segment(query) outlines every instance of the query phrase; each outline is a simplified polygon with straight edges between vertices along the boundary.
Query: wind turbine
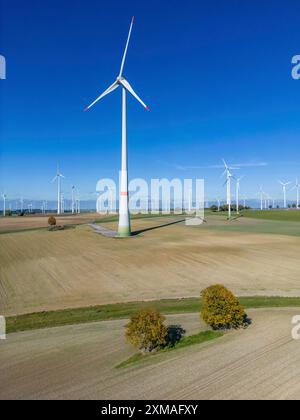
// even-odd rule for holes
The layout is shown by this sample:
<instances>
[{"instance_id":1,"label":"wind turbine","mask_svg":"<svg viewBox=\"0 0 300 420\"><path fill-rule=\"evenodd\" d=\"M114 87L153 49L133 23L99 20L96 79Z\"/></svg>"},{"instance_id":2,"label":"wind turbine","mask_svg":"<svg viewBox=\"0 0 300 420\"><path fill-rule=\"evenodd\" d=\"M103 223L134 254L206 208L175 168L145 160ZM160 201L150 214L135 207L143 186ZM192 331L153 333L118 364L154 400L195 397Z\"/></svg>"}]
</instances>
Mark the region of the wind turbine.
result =
<instances>
[{"instance_id":1,"label":"wind turbine","mask_svg":"<svg viewBox=\"0 0 300 420\"><path fill-rule=\"evenodd\" d=\"M59 166L57 166L57 173L52 182L55 182L57 179L57 214L60 215L61 213L61 178L66 178L60 173Z\"/></svg>"},{"instance_id":2,"label":"wind turbine","mask_svg":"<svg viewBox=\"0 0 300 420\"><path fill-rule=\"evenodd\" d=\"M228 219L232 218L231 217L231 179L233 175L232 176L231 170L234 169L239 169L237 168L231 167L227 165L226 161L223 158L223 164L224 162L225 169L222 175L226 175L226 180L224 184L225 185L226 183L227 187L227 197L228 215Z\"/></svg>"},{"instance_id":3,"label":"wind turbine","mask_svg":"<svg viewBox=\"0 0 300 420\"><path fill-rule=\"evenodd\" d=\"M239 213L239 199L240 185L240 181L245 177L243 176L241 177L237 177L236 180L236 211L238 215Z\"/></svg>"},{"instance_id":4,"label":"wind turbine","mask_svg":"<svg viewBox=\"0 0 300 420\"><path fill-rule=\"evenodd\" d=\"M260 198L261 205L260 207L262 212L263 208L263 200L264 194L263 187L264 186L260 185L260 191L259 189Z\"/></svg>"},{"instance_id":5,"label":"wind turbine","mask_svg":"<svg viewBox=\"0 0 300 420\"><path fill-rule=\"evenodd\" d=\"M284 208L288 207L287 206L286 193L286 187L292 183L290 182L284 183L281 181L278 182L282 185L283 189L284 201Z\"/></svg>"},{"instance_id":6,"label":"wind turbine","mask_svg":"<svg viewBox=\"0 0 300 420\"><path fill-rule=\"evenodd\" d=\"M80 200L80 198L79 191L77 191L75 202L76 203L75 208L76 206L76 213L79 214L81 213Z\"/></svg>"},{"instance_id":7,"label":"wind turbine","mask_svg":"<svg viewBox=\"0 0 300 420\"><path fill-rule=\"evenodd\" d=\"M295 185L292 189L292 190L296 189L297 191L297 201L296 206L298 210L299 208L299 191L300 185L297 177L296 179Z\"/></svg>"},{"instance_id":8,"label":"wind turbine","mask_svg":"<svg viewBox=\"0 0 300 420\"><path fill-rule=\"evenodd\" d=\"M120 86L122 89L122 156L121 179L119 214L119 223L118 232L120 237L127 237L131 235L128 188L128 172L127 149L127 139L126 106L126 97L128 91L146 110L150 111L148 107L134 91L128 81L124 78L123 74L127 53L132 31L134 20L133 16L131 23L123 57L119 74L115 82L106 90L90 105L84 110L86 111L89 109L105 96L112 92Z\"/></svg>"},{"instance_id":9,"label":"wind turbine","mask_svg":"<svg viewBox=\"0 0 300 420\"><path fill-rule=\"evenodd\" d=\"M75 187L73 184L72 189L72 202L71 206L72 214L76 213L75 212L75 194L74 196L75 192Z\"/></svg>"},{"instance_id":10,"label":"wind turbine","mask_svg":"<svg viewBox=\"0 0 300 420\"><path fill-rule=\"evenodd\" d=\"M7 196L6 193L4 193L2 194L3 202L3 215L5 218L6 214L6 200Z\"/></svg>"},{"instance_id":11,"label":"wind turbine","mask_svg":"<svg viewBox=\"0 0 300 420\"><path fill-rule=\"evenodd\" d=\"M64 194L62 191L61 196L61 213L64 214L65 212L65 205Z\"/></svg>"}]
</instances>

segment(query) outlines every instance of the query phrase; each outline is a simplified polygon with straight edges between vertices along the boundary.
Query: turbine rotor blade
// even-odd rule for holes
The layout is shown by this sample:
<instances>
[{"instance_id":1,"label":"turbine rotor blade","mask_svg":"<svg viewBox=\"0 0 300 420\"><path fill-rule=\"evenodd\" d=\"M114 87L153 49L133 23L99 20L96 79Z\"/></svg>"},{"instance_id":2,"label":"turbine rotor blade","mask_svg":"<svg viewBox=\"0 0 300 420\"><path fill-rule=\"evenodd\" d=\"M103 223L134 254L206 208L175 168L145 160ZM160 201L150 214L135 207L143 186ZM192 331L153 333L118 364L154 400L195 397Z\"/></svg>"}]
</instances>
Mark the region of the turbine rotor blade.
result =
<instances>
[{"instance_id":1,"label":"turbine rotor blade","mask_svg":"<svg viewBox=\"0 0 300 420\"><path fill-rule=\"evenodd\" d=\"M130 27L128 36L122 61L120 70L119 77L122 77L123 72L126 59L127 53L128 48L131 36L134 21L134 17L132 17L132 19Z\"/></svg>"},{"instance_id":2,"label":"turbine rotor blade","mask_svg":"<svg viewBox=\"0 0 300 420\"><path fill-rule=\"evenodd\" d=\"M142 106L148 111L150 111L149 107L144 103L134 91L130 84L129 83L126 79L120 79L120 82L126 90L128 90Z\"/></svg>"},{"instance_id":3,"label":"turbine rotor blade","mask_svg":"<svg viewBox=\"0 0 300 420\"><path fill-rule=\"evenodd\" d=\"M222 160L226 169L228 169L228 166L225 160L223 158Z\"/></svg>"},{"instance_id":4,"label":"turbine rotor blade","mask_svg":"<svg viewBox=\"0 0 300 420\"><path fill-rule=\"evenodd\" d=\"M84 111L86 111L88 110L93 106L100 100L104 97L112 92L116 89L118 88L119 84L116 82L114 82L111 86L104 91L97 99L86 108L85 109Z\"/></svg>"}]
</instances>

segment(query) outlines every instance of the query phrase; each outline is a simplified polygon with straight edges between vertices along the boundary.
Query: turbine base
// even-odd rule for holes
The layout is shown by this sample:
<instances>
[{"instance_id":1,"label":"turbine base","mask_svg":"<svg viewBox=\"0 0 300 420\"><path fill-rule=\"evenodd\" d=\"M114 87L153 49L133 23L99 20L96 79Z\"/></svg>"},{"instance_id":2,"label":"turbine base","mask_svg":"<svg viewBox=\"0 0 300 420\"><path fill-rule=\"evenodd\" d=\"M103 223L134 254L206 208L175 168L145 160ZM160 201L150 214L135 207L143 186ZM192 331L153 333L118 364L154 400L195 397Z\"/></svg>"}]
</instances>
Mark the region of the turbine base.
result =
<instances>
[{"instance_id":1,"label":"turbine base","mask_svg":"<svg viewBox=\"0 0 300 420\"><path fill-rule=\"evenodd\" d=\"M129 237L131 236L131 231L130 227L119 227L118 230L118 236L122 238Z\"/></svg>"}]
</instances>

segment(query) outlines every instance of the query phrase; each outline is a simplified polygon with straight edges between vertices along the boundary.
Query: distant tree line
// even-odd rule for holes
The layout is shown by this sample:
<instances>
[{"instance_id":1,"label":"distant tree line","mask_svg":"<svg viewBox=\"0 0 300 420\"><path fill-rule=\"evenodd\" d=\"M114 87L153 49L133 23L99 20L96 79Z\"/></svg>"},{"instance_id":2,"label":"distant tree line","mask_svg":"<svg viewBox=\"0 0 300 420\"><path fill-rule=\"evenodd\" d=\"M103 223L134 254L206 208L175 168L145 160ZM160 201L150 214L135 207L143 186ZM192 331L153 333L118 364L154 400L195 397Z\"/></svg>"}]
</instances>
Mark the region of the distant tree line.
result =
<instances>
[{"instance_id":1,"label":"distant tree line","mask_svg":"<svg viewBox=\"0 0 300 420\"><path fill-rule=\"evenodd\" d=\"M218 206L216 205L212 205L210 208L211 211L214 212L219 212L217 211L224 212L228 212L228 207L230 207L226 204L227 205L221 205L218 209ZM238 205L239 211L248 210L249 210L252 208L248 206ZM231 210L232 212L236 212L237 211L237 207L234 203L232 206L231 204Z\"/></svg>"}]
</instances>

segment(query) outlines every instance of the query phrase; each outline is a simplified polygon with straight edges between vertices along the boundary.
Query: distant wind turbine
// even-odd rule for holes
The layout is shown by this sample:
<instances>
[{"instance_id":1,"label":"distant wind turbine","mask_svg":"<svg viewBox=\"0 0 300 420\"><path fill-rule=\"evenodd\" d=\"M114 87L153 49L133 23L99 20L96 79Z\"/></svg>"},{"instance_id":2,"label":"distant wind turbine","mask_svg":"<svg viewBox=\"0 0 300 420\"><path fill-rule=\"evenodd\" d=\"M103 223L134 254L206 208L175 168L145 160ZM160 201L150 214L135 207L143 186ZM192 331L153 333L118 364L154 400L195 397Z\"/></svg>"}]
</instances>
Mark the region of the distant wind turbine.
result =
<instances>
[{"instance_id":1,"label":"distant wind turbine","mask_svg":"<svg viewBox=\"0 0 300 420\"><path fill-rule=\"evenodd\" d=\"M5 218L6 214L6 200L7 196L6 193L4 193L2 194L3 202L3 215Z\"/></svg>"},{"instance_id":2,"label":"distant wind turbine","mask_svg":"<svg viewBox=\"0 0 300 420\"><path fill-rule=\"evenodd\" d=\"M129 44L134 21L133 17L131 23L123 57L119 74L115 82L91 104L85 110L89 109L105 96L109 94L119 87L122 87L122 156L121 179L120 193L119 216L119 225L118 230L119 236L126 237L131 235L130 217L129 208L128 181L128 172L127 149L127 134L126 111L126 96L128 91L146 110L150 111L148 107L134 91L128 81L124 78L123 73Z\"/></svg>"},{"instance_id":3,"label":"distant wind turbine","mask_svg":"<svg viewBox=\"0 0 300 420\"><path fill-rule=\"evenodd\" d=\"M287 208L286 191L286 187L292 183L290 182L285 183L281 181L278 182L281 184L283 188L284 204L284 208Z\"/></svg>"},{"instance_id":4,"label":"distant wind turbine","mask_svg":"<svg viewBox=\"0 0 300 420\"><path fill-rule=\"evenodd\" d=\"M79 214L81 213L80 200L80 196L78 191L77 190L76 201L76 213Z\"/></svg>"},{"instance_id":5,"label":"distant wind turbine","mask_svg":"<svg viewBox=\"0 0 300 420\"><path fill-rule=\"evenodd\" d=\"M61 213L61 178L66 178L60 173L59 166L57 166L57 173L55 177L53 178L52 182L55 182L57 179L57 214L60 215Z\"/></svg>"},{"instance_id":6,"label":"distant wind turbine","mask_svg":"<svg viewBox=\"0 0 300 420\"><path fill-rule=\"evenodd\" d=\"M75 187L73 184L72 188L72 192L71 190L72 195L71 200L72 200L71 205L71 210L73 215L75 212Z\"/></svg>"},{"instance_id":7,"label":"distant wind turbine","mask_svg":"<svg viewBox=\"0 0 300 420\"><path fill-rule=\"evenodd\" d=\"M299 208L299 191L300 185L297 177L296 180L294 187L293 186L292 190L296 189L297 193L297 197L296 206L298 210Z\"/></svg>"},{"instance_id":8,"label":"distant wind turbine","mask_svg":"<svg viewBox=\"0 0 300 420\"><path fill-rule=\"evenodd\" d=\"M240 185L240 181L245 177L243 176L241 177L237 177L236 180L236 211L238 215L239 213L239 199Z\"/></svg>"},{"instance_id":9,"label":"distant wind turbine","mask_svg":"<svg viewBox=\"0 0 300 420\"><path fill-rule=\"evenodd\" d=\"M260 206L262 212L263 209L263 200L264 194L263 187L261 184L259 192L260 196Z\"/></svg>"},{"instance_id":10,"label":"distant wind turbine","mask_svg":"<svg viewBox=\"0 0 300 420\"><path fill-rule=\"evenodd\" d=\"M231 217L231 179L233 175L231 172L232 169L240 169L238 168L228 166L225 160L223 158L223 161L225 169L222 175L222 176L226 175L226 180L224 184L225 185L226 183L227 189L227 197L228 215L228 219L232 218Z\"/></svg>"}]
</instances>

